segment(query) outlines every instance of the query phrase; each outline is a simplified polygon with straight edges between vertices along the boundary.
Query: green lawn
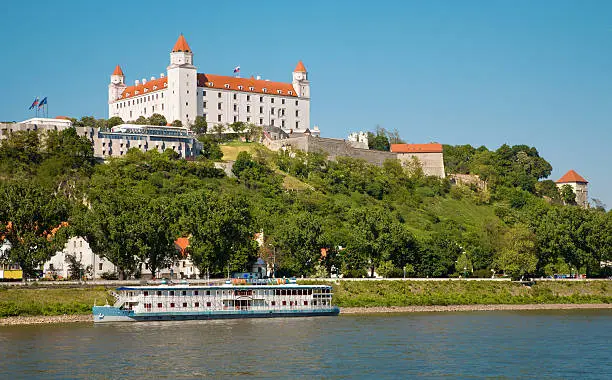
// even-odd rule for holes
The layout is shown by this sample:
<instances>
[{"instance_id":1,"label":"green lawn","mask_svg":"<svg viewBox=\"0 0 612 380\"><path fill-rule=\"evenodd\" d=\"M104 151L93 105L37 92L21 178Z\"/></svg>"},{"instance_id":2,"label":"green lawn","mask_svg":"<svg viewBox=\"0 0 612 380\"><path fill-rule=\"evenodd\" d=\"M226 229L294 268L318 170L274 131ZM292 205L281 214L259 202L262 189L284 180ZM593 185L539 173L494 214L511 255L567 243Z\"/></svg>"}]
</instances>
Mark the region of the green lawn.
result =
<instances>
[{"instance_id":1,"label":"green lawn","mask_svg":"<svg viewBox=\"0 0 612 380\"><path fill-rule=\"evenodd\" d=\"M17 316L29 316L75 314L85 314L90 313L95 300L98 305L105 304L105 298L111 304L114 299L108 292L107 288L101 287L67 288L66 287L56 288L44 288L0 287L0 317Z\"/></svg>"}]
</instances>

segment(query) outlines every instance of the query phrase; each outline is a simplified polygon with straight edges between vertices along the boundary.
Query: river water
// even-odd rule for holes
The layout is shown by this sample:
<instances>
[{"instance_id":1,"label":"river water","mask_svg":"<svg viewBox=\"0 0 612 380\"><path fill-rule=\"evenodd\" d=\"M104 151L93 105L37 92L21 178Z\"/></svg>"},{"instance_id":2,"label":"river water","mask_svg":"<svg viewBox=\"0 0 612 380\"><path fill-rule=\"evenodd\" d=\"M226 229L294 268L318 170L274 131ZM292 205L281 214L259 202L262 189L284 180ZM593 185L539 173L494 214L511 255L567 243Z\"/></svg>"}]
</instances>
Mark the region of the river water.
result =
<instances>
[{"instance_id":1,"label":"river water","mask_svg":"<svg viewBox=\"0 0 612 380\"><path fill-rule=\"evenodd\" d=\"M39 326L0 326L0 379L25 378L63 379L68 378L228 378L239 376L262 378L410 378L414 377L447 378L612 378L612 310L565 310L561 311L514 311L398 314L384 315L342 315L334 317L177 322L126 323L99 325L75 323Z\"/></svg>"}]
</instances>

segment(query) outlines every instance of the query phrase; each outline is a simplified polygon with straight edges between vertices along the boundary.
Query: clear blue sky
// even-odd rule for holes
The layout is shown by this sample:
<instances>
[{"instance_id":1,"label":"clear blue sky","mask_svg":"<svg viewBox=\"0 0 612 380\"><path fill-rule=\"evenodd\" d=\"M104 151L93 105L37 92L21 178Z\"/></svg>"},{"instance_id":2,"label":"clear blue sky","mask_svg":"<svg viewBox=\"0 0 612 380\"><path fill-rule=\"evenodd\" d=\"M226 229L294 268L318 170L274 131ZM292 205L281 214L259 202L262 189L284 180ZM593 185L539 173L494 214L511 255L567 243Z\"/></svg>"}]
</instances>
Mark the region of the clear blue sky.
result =
<instances>
[{"instance_id":1,"label":"clear blue sky","mask_svg":"<svg viewBox=\"0 0 612 380\"><path fill-rule=\"evenodd\" d=\"M271 80L290 81L293 68L300 59L305 62L311 82L311 122L320 126L323 136L344 137L351 131L375 129L376 124L389 129L397 128L407 141L483 145L495 150L501 143L533 145L555 167L551 179L557 179L571 168L590 180L590 195L612 205L612 1L494 1L399 1L395 2L315 1L233 1L210 2L158 1L136 2L28 1L4 3L0 35L2 46L0 69L4 75L0 91L0 120L22 120L32 115L27 109L35 96L48 96L50 115L107 117L107 85L115 64L120 64L129 82L164 72L169 60L169 52L181 31L195 53L194 60L199 72L230 75L234 66L241 65L242 76L259 75Z\"/></svg>"}]
</instances>

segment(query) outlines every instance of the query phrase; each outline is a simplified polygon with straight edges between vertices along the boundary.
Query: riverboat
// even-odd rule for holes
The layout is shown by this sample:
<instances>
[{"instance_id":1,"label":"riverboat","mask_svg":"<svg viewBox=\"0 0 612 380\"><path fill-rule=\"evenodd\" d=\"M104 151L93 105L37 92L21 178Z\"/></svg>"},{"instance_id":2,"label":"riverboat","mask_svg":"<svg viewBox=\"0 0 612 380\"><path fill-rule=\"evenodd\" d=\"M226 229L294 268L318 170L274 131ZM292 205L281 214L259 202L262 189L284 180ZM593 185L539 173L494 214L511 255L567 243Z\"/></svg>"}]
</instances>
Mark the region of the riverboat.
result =
<instances>
[{"instance_id":1,"label":"riverboat","mask_svg":"<svg viewBox=\"0 0 612 380\"><path fill-rule=\"evenodd\" d=\"M294 280L278 279L256 280L235 279L220 285L161 284L157 285L120 287L115 294L116 300L115 305L93 306L94 323L129 321L165 321L252 318L322 316L339 315L339 308L332 305L332 287L325 285L298 285Z\"/></svg>"}]
</instances>

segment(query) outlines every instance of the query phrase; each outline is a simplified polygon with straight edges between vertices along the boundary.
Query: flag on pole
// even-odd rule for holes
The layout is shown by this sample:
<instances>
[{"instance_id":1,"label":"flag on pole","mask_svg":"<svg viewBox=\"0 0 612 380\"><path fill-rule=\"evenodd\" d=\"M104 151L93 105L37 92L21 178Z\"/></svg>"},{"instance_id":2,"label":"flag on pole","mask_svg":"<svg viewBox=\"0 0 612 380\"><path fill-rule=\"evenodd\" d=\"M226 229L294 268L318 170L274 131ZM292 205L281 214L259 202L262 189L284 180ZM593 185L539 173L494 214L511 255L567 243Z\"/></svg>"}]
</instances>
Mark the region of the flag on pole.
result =
<instances>
[{"instance_id":1,"label":"flag on pole","mask_svg":"<svg viewBox=\"0 0 612 380\"><path fill-rule=\"evenodd\" d=\"M29 108L29 110L31 110L36 107L39 103L39 101L38 97L36 97L32 104Z\"/></svg>"},{"instance_id":2,"label":"flag on pole","mask_svg":"<svg viewBox=\"0 0 612 380\"><path fill-rule=\"evenodd\" d=\"M44 97L40 102L38 105L38 108L42 107L43 105L47 104L47 97Z\"/></svg>"},{"instance_id":3,"label":"flag on pole","mask_svg":"<svg viewBox=\"0 0 612 380\"><path fill-rule=\"evenodd\" d=\"M240 66L236 66L233 71L233 73L239 73L240 71Z\"/></svg>"}]
</instances>

